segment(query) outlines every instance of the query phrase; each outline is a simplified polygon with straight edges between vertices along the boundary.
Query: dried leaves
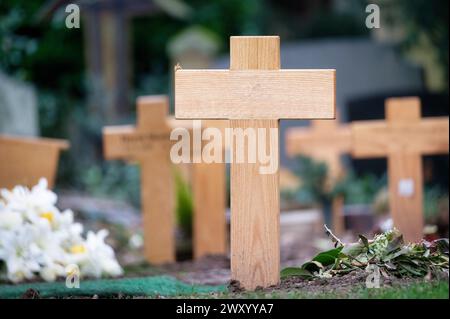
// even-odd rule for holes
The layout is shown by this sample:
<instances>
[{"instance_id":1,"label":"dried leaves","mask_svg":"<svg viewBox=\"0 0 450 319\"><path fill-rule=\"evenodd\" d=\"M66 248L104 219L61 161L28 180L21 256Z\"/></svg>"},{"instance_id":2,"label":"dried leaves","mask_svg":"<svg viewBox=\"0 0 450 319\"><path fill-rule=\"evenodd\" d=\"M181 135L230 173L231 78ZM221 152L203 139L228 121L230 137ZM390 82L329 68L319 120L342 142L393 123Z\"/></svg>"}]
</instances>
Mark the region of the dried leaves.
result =
<instances>
[{"instance_id":1,"label":"dried leaves","mask_svg":"<svg viewBox=\"0 0 450 319\"><path fill-rule=\"evenodd\" d=\"M395 229L376 236L373 240L369 240L360 234L358 243L344 244L326 227L327 233L335 244L336 248L320 253L310 261L305 263L300 267L291 267L284 269L281 273L282 277L298 276L306 278L311 278L316 277L323 278L327 278L348 273L354 270L361 269L365 269L372 265L378 266L381 273L385 276L393 275L397 277L426 277L436 276L443 272L448 274L449 266L449 243L448 239L440 239L430 242L424 240L419 243L405 244L401 233Z\"/></svg>"}]
</instances>

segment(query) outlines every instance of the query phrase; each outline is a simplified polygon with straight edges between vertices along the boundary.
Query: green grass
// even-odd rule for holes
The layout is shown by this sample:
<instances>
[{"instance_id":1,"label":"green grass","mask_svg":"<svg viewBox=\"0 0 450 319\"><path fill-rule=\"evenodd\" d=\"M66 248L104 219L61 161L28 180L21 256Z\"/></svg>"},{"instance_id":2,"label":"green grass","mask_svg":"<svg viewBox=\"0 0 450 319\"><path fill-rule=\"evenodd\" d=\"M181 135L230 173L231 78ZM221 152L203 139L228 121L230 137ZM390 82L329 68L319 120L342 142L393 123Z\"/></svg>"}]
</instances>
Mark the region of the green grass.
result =
<instances>
[{"instance_id":1,"label":"green grass","mask_svg":"<svg viewBox=\"0 0 450 319\"><path fill-rule=\"evenodd\" d=\"M411 284L405 287L394 288L386 289L372 289L370 290L366 289L359 292L359 298L382 299L449 299L449 285L448 281L438 281L440 282L424 283L417 283Z\"/></svg>"},{"instance_id":2,"label":"green grass","mask_svg":"<svg viewBox=\"0 0 450 319\"><path fill-rule=\"evenodd\" d=\"M448 281L434 281L432 282L417 282L395 287L390 287L374 289L359 288L351 290L320 292L312 293L304 290L292 291L256 292L232 293L221 293L199 294L190 296L190 298L218 298L269 299L356 299L449 299L449 285Z\"/></svg>"}]
</instances>

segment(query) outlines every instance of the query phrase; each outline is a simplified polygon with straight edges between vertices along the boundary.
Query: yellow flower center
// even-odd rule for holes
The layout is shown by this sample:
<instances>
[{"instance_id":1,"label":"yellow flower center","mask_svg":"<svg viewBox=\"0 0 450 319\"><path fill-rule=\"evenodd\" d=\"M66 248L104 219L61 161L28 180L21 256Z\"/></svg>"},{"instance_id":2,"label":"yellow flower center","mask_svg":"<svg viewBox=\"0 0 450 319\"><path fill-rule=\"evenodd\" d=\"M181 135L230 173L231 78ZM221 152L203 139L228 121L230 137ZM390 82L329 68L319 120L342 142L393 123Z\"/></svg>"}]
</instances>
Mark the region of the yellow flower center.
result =
<instances>
[{"instance_id":1,"label":"yellow flower center","mask_svg":"<svg viewBox=\"0 0 450 319\"><path fill-rule=\"evenodd\" d=\"M81 254L86 252L86 247L84 245L80 244L81 245L76 245L72 246L70 250L72 254Z\"/></svg>"},{"instance_id":2,"label":"yellow flower center","mask_svg":"<svg viewBox=\"0 0 450 319\"><path fill-rule=\"evenodd\" d=\"M50 212L45 212L40 214L40 217L47 219L51 224L54 218L54 216L53 212L52 212L48 211Z\"/></svg>"}]
</instances>

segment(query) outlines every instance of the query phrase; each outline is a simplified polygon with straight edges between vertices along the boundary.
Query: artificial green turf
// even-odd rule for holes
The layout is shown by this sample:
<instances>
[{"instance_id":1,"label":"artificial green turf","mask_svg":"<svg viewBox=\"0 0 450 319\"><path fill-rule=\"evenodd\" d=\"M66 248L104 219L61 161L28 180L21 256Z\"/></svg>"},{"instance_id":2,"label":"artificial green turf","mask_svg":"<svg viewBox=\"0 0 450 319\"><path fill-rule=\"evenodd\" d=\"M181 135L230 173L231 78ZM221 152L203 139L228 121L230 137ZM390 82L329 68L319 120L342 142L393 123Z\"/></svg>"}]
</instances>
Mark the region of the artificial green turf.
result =
<instances>
[{"instance_id":1,"label":"artificial green turf","mask_svg":"<svg viewBox=\"0 0 450 319\"><path fill-rule=\"evenodd\" d=\"M198 294L203 294L213 292L225 292L226 286L207 286L189 285L169 276L156 276L152 277L93 280L80 281L80 288L66 288L65 282L45 283L32 283L13 285L0 285L0 298L20 298L29 288L39 292L39 296L44 298L55 297L59 298L71 296L90 296L97 295L100 297L107 297L116 296L119 294L129 296L143 296L154 297L159 295L166 296L170 296Z\"/></svg>"}]
</instances>

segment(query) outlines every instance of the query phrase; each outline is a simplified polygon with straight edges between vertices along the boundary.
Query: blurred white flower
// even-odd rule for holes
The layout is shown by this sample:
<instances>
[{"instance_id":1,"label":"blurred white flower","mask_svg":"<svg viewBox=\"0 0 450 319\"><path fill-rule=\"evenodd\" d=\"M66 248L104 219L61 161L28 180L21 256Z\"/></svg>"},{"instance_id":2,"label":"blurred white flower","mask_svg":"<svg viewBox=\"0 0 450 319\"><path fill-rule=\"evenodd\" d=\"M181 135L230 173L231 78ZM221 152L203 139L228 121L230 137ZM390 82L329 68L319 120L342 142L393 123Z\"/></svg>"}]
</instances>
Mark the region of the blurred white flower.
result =
<instances>
[{"instance_id":1,"label":"blurred white flower","mask_svg":"<svg viewBox=\"0 0 450 319\"><path fill-rule=\"evenodd\" d=\"M23 222L23 219L21 215L17 213L4 209L3 210L0 206L0 230L11 230L17 228L21 226Z\"/></svg>"},{"instance_id":2,"label":"blurred white flower","mask_svg":"<svg viewBox=\"0 0 450 319\"><path fill-rule=\"evenodd\" d=\"M66 275L65 268L71 264L76 264L81 270L81 275L99 277L103 275L117 276L122 274L122 270L115 257L113 249L105 243L105 239L108 234L107 230L100 230L97 234L89 232L86 239L82 237L83 227L80 223L74 223L73 211L67 210L62 212L56 207L57 195L48 189L46 179L41 179L38 184L30 190L21 186L14 187L11 191L4 189L0 190L0 259L6 266L6 276L10 281L15 282L32 279L38 276L46 281L53 281Z\"/></svg>"}]
</instances>

